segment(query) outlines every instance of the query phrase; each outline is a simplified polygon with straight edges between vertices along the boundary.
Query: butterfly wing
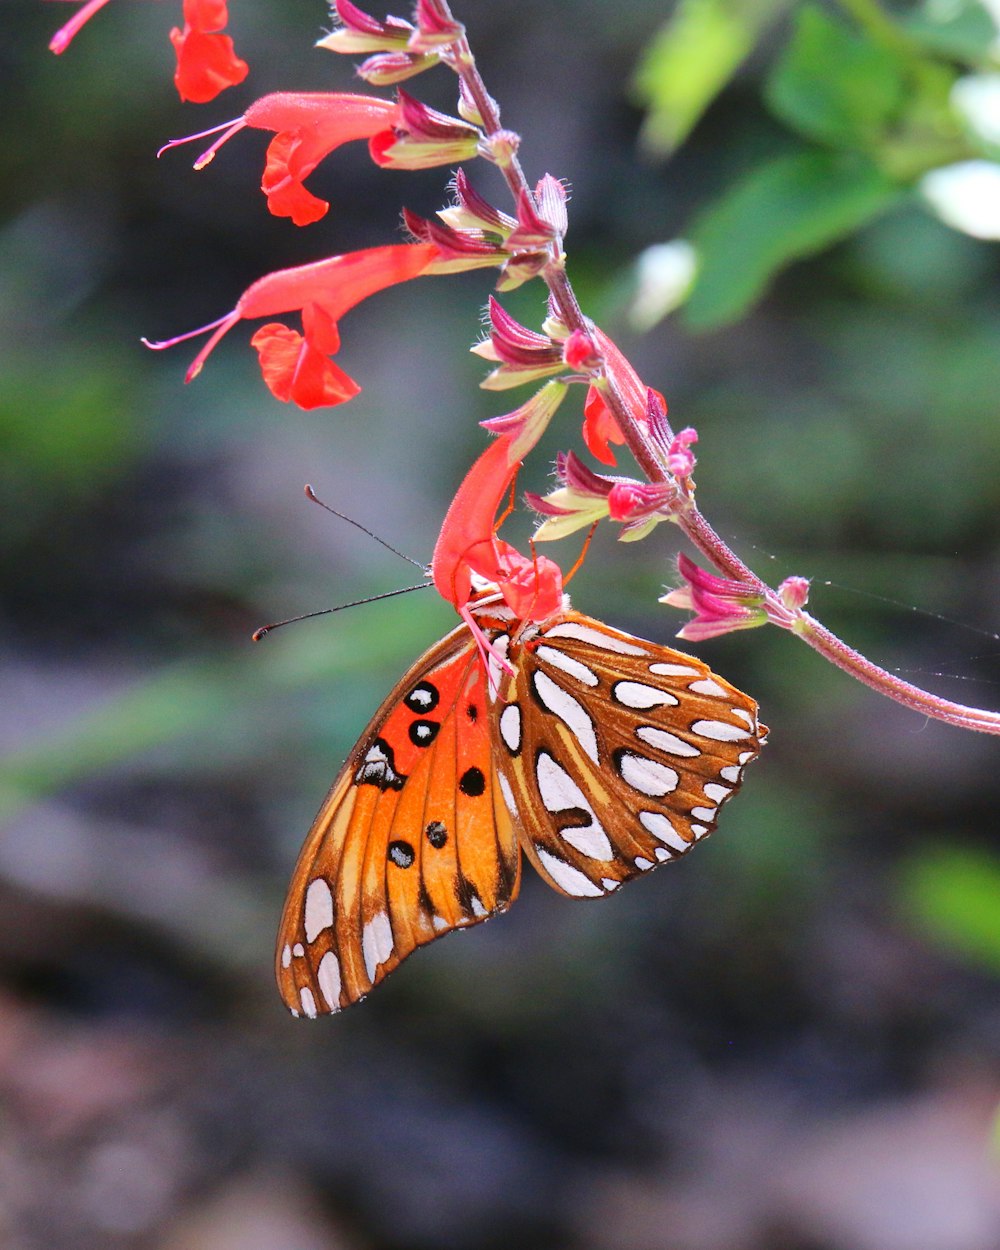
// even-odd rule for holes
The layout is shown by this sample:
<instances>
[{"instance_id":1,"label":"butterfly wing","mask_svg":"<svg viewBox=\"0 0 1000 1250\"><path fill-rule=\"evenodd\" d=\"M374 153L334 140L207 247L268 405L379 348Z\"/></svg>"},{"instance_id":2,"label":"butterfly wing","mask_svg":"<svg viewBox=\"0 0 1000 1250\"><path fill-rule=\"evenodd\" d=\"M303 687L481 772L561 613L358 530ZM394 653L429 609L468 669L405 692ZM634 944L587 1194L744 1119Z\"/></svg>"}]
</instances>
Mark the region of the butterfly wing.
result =
<instances>
[{"instance_id":1,"label":"butterfly wing","mask_svg":"<svg viewBox=\"0 0 1000 1250\"><path fill-rule=\"evenodd\" d=\"M744 768L758 753L768 731L757 720L757 704L694 657L644 641L570 610L526 641L510 648L514 669L493 710L494 747L503 795L518 824L522 848L549 885L573 897L596 897L612 891L623 882L683 853L714 830L719 807L739 789Z\"/></svg>"},{"instance_id":2,"label":"butterfly wing","mask_svg":"<svg viewBox=\"0 0 1000 1250\"><path fill-rule=\"evenodd\" d=\"M453 929L468 926L508 908L519 888L520 854L510 815L499 791L492 761L485 674L467 630L461 626L422 656L384 701L338 776L307 837L294 872L277 936L276 973L282 998L293 1013L311 1016L338 1010L362 998L414 949Z\"/></svg>"}]
</instances>

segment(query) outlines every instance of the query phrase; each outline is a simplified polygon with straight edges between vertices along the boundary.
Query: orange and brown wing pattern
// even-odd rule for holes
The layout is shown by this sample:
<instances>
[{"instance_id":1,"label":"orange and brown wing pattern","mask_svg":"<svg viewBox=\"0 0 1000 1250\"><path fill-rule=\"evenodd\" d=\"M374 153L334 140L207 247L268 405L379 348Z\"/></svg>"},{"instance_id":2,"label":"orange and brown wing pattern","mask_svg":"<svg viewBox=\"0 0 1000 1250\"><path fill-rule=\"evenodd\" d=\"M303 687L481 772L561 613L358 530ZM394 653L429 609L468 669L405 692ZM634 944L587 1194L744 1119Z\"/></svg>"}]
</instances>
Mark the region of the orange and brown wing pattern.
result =
<instances>
[{"instance_id":1,"label":"orange and brown wing pattern","mask_svg":"<svg viewBox=\"0 0 1000 1250\"><path fill-rule=\"evenodd\" d=\"M310 1016L339 1010L363 997L414 949L453 929L468 926L508 908L519 888L520 855L510 816L499 790L492 757L484 671L465 627L459 627L421 657L384 701L336 780L309 833L296 866L279 929L275 968L282 997L293 1013Z\"/></svg>"},{"instance_id":2,"label":"orange and brown wing pattern","mask_svg":"<svg viewBox=\"0 0 1000 1250\"><path fill-rule=\"evenodd\" d=\"M745 765L757 756L767 731L758 723L756 702L720 677L695 657L644 641L569 610L510 651L516 674L505 683L494 710L494 746L501 786L527 855L551 886L573 897L601 897L623 882L683 853L714 830L719 807L739 789Z\"/></svg>"}]
</instances>

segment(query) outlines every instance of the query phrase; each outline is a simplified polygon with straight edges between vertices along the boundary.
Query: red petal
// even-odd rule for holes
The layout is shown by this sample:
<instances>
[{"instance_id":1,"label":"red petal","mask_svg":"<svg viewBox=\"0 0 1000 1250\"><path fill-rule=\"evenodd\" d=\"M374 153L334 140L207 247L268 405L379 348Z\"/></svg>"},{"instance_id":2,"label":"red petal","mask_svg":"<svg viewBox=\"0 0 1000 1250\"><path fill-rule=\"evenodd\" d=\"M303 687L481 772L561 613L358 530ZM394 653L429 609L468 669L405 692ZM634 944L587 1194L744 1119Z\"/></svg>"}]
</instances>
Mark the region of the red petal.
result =
<instances>
[{"instance_id":1,"label":"red petal","mask_svg":"<svg viewBox=\"0 0 1000 1250\"><path fill-rule=\"evenodd\" d=\"M228 21L227 0L184 0L183 13L185 24L199 33L217 32L224 29Z\"/></svg>"},{"instance_id":2,"label":"red petal","mask_svg":"<svg viewBox=\"0 0 1000 1250\"><path fill-rule=\"evenodd\" d=\"M394 284L419 276L437 256L436 247L426 244L398 244L366 249L332 257L305 265L273 272L259 279L244 292L235 309L242 318L274 316L301 309L308 304L317 304L334 321L338 321L346 312L371 295Z\"/></svg>"},{"instance_id":3,"label":"red petal","mask_svg":"<svg viewBox=\"0 0 1000 1250\"><path fill-rule=\"evenodd\" d=\"M277 399L294 402L303 409L337 405L350 399L362 389L346 374L298 333L278 323L269 323L256 332L250 344L258 351L263 380Z\"/></svg>"},{"instance_id":4,"label":"red petal","mask_svg":"<svg viewBox=\"0 0 1000 1250\"><path fill-rule=\"evenodd\" d=\"M596 388L590 387L584 407L583 438L592 455L604 464L615 465L617 460L610 448L609 443L623 444L625 439L613 415Z\"/></svg>"},{"instance_id":5,"label":"red petal","mask_svg":"<svg viewBox=\"0 0 1000 1250\"><path fill-rule=\"evenodd\" d=\"M244 80L249 72L247 64L235 55L233 41L229 36L216 33L202 33L186 26L183 32L176 28L171 30L170 36L177 58L177 66L174 77L175 85L182 100L200 103L211 101L223 90Z\"/></svg>"},{"instance_id":6,"label":"red petal","mask_svg":"<svg viewBox=\"0 0 1000 1250\"><path fill-rule=\"evenodd\" d=\"M329 203L315 196L303 186L302 180L316 165L302 160L302 140L296 132L283 132L275 136L268 147L266 164L260 187L267 197L269 212L278 217L289 217L297 227L312 224L325 216L329 208Z\"/></svg>"}]
</instances>

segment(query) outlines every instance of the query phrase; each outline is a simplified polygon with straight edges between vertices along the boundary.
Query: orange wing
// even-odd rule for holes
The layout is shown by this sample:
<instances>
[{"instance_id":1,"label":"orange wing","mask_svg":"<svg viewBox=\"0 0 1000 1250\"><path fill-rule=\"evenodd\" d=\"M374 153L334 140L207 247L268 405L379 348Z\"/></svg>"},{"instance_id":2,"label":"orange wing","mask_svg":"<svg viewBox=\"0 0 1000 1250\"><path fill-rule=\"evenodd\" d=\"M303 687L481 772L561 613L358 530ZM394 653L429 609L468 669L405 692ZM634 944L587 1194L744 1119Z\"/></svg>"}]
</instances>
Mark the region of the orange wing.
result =
<instances>
[{"instance_id":1,"label":"orange wing","mask_svg":"<svg viewBox=\"0 0 1000 1250\"><path fill-rule=\"evenodd\" d=\"M508 679L495 706L493 725L495 756L504 797L517 822L522 848L549 885L573 897L599 897L617 888L623 882L683 853L714 830L718 808L739 789L745 765L757 756L768 731L758 723L756 702L714 673L700 659L634 637L570 610L510 649L515 676Z\"/></svg>"},{"instance_id":2,"label":"orange wing","mask_svg":"<svg viewBox=\"0 0 1000 1250\"><path fill-rule=\"evenodd\" d=\"M294 1014L315 1015L338 1010L362 998L414 949L455 928L471 925L508 908L520 886L520 855L512 821L500 793L492 760L485 674L467 629L462 625L424 654L399 682L380 707L334 783L304 843L288 893L277 939L276 972L282 999Z\"/></svg>"}]
</instances>

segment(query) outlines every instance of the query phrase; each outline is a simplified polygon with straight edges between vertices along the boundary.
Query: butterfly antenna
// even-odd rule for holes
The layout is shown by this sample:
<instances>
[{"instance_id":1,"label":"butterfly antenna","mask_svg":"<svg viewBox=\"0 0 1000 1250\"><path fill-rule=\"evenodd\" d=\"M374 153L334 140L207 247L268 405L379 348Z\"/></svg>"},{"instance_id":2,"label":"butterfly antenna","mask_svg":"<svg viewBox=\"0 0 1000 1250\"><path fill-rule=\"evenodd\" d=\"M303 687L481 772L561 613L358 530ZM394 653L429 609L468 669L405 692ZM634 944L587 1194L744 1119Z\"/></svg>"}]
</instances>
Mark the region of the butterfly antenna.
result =
<instances>
[{"instance_id":1,"label":"butterfly antenna","mask_svg":"<svg viewBox=\"0 0 1000 1250\"><path fill-rule=\"evenodd\" d=\"M307 497L333 515L357 528L392 553L418 568L426 575L430 572L426 566L399 550L363 524L336 509L319 498L310 484L306 484L304 488ZM405 591L395 591L390 594L403 593ZM389 596L375 596L379 598ZM341 605L346 607L355 605Z\"/></svg>"},{"instance_id":2,"label":"butterfly antenna","mask_svg":"<svg viewBox=\"0 0 1000 1250\"><path fill-rule=\"evenodd\" d=\"M371 603L414 591L429 588L432 584L428 580L414 585L389 591L332 607L314 611L265 625L255 630L251 636L254 642L259 642L269 633L283 626L333 613L341 610Z\"/></svg>"}]
</instances>

